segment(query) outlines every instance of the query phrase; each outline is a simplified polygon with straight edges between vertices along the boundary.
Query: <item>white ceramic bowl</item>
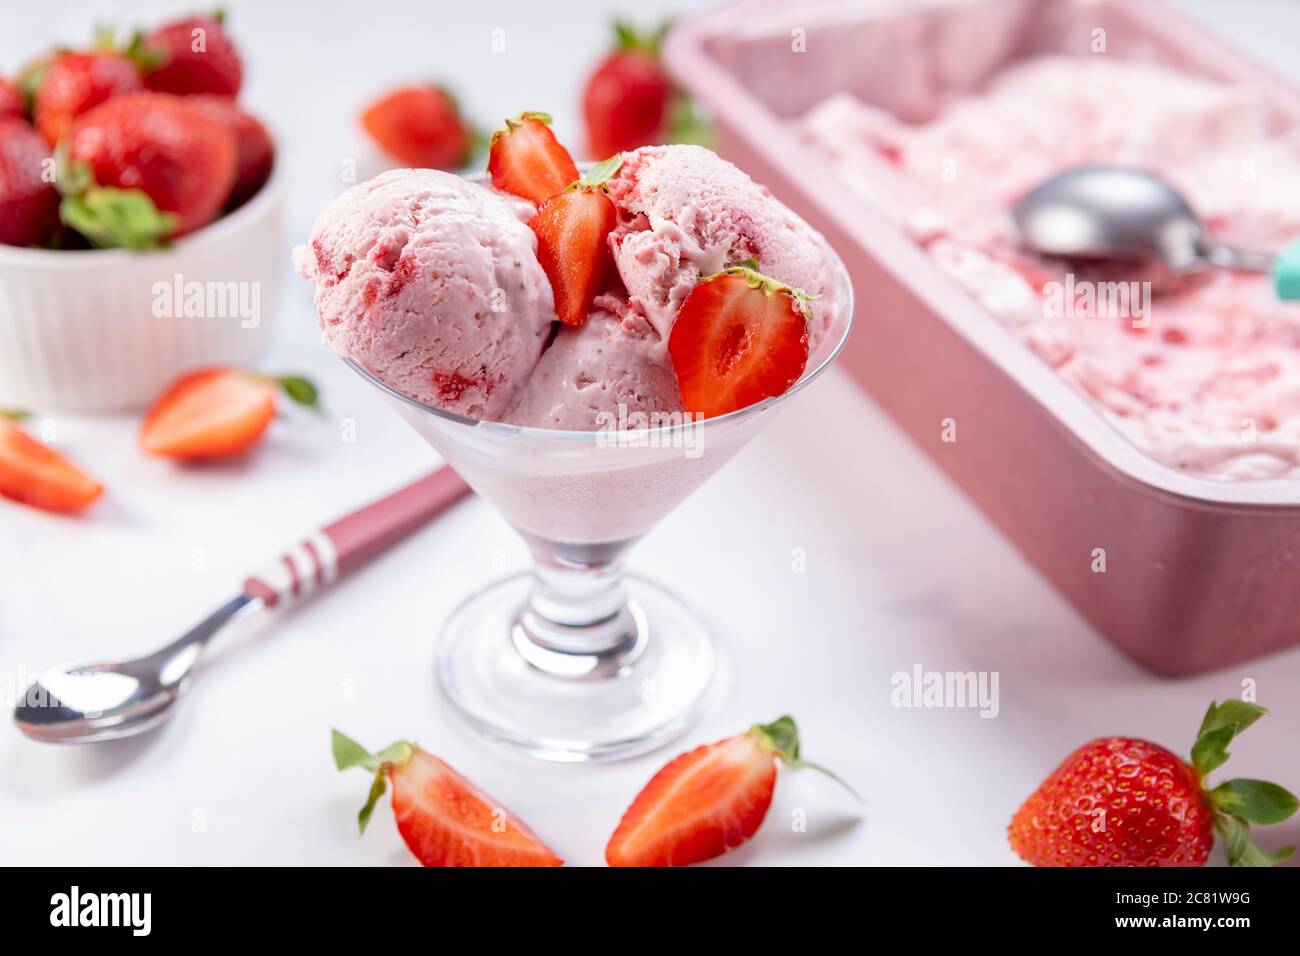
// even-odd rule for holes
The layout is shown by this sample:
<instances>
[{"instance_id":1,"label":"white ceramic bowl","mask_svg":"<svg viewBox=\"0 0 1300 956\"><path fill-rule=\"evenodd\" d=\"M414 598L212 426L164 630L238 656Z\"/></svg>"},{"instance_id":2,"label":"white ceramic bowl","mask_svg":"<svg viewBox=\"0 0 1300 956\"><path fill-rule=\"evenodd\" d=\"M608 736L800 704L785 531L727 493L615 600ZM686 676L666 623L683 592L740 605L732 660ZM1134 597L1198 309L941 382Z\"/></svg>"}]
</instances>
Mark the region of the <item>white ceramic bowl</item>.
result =
<instances>
[{"instance_id":1,"label":"white ceramic bowl","mask_svg":"<svg viewBox=\"0 0 1300 956\"><path fill-rule=\"evenodd\" d=\"M38 411L118 411L144 408L182 371L209 364L253 365L267 342L283 260L281 163L277 163L270 179L252 199L237 210L160 251L138 252L123 250L52 251L0 245L0 407Z\"/></svg>"}]
</instances>

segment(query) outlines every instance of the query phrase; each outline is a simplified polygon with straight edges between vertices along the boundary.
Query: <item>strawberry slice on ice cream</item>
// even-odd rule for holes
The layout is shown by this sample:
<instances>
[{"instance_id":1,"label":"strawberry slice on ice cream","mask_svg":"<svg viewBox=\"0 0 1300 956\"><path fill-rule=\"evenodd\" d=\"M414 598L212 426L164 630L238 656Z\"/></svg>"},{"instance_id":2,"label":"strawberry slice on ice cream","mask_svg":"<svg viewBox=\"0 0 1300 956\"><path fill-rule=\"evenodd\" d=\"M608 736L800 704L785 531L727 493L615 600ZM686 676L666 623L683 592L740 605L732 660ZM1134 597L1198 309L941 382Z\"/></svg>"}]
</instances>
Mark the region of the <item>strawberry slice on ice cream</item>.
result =
<instances>
[{"instance_id":1,"label":"strawberry slice on ice cream","mask_svg":"<svg viewBox=\"0 0 1300 956\"><path fill-rule=\"evenodd\" d=\"M493 133L490 142L488 170L494 187L525 199L539 206L546 200L560 192L579 178L577 167L569 153L557 140L549 127L550 115L539 112L523 112L508 120L502 128Z\"/></svg>"},{"instance_id":2,"label":"strawberry slice on ice cream","mask_svg":"<svg viewBox=\"0 0 1300 956\"><path fill-rule=\"evenodd\" d=\"M357 817L363 833L375 806L389 785L392 789L391 803L399 832L415 857L426 867L558 867L564 862L513 815L442 760L411 743L399 742L374 755L335 729L332 735L333 756L338 770L360 767L375 775L368 799Z\"/></svg>"},{"instance_id":3,"label":"strawberry slice on ice cream","mask_svg":"<svg viewBox=\"0 0 1300 956\"><path fill-rule=\"evenodd\" d=\"M808 360L808 296L757 272L757 263L751 261L702 279L683 301L672 327L668 348L686 410L710 417L724 414L786 392L801 376Z\"/></svg>"},{"instance_id":4,"label":"strawberry slice on ice cream","mask_svg":"<svg viewBox=\"0 0 1300 956\"><path fill-rule=\"evenodd\" d=\"M801 759L796 723L790 716L784 716L769 724L756 724L747 732L686 752L668 763L646 785L623 816L606 849L606 861L612 866L683 866L716 857L752 839L765 818L775 790L778 761L792 768L812 768L827 774L853 792L844 782L824 768Z\"/></svg>"},{"instance_id":5,"label":"strawberry slice on ice cream","mask_svg":"<svg viewBox=\"0 0 1300 956\"><path fill-rule=\"evenodd\" d=\"M557 317L566 325L580 325L586 320L594 297L604 285L611 263L607 238L616 225L617 214L605 185L621 164L621 154L591 168L589 173L544 202L529 223L538 240L537 258L551 282Z\"/></svg>"}]
</instances>

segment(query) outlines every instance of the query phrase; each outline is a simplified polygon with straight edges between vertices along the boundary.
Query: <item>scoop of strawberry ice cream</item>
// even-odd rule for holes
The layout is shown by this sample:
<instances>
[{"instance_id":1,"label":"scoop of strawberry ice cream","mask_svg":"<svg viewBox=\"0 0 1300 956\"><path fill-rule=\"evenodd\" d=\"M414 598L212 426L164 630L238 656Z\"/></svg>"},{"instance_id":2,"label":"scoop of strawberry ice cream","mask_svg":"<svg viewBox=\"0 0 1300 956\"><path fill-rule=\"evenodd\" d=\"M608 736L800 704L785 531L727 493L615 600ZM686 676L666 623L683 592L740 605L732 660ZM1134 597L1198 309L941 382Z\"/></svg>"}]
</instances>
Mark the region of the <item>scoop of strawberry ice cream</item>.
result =
<instances>
[{"instance_id":1,"label":"scoop of strawberry ice cream","mask_svg":"<svg viewBox=\"0 0 1300 956\"><path fill-rule=\"evenodd\" d=\"M682 402L664 341L641 314L630 311L625 303L613 296L598 297L588 318L581 326L562 326L504 420L524 426L578 430L653 427L666 422L654 418L662 413L681 413Z\"/></svg>"},{"instance_id":2,"label":"scoop of strawberry ice cream","mask_svg":"<svg viewBox=\"0 0 1300 956\"><path fill-rule=\"evenodd\" d=\"M619 223L610 240L616 266L634 308L640 309L666 342L678 308L699 279L749 259L756 259L760 272L813 296L809 334L810 350L815 352L828 328L835 326L847 306L847 291L839 282L829 247L823 237L735 166L700 146L674 145L642 148L625 154L623 165L609 183L609 192L618 209Z\"/></svg>"},{"instance_id":3,"label":"scoop of strawberry ice cream","mask_svg":"<svg viewBox=\"0 0 1300 956\"><path fill-rule=\"evenodd\" d=\"M337 354L354 358L385 383L419 401L464 416L498 419L512 406L539 360L555 319L551 286L537 259L535 236L525 223L532 206L451 174L433 170L397 169L351 188L332 201L318 216L308 245L294 250L299 273L316 283L315 302L323 338Z\"/></svg>"}]
</instances>

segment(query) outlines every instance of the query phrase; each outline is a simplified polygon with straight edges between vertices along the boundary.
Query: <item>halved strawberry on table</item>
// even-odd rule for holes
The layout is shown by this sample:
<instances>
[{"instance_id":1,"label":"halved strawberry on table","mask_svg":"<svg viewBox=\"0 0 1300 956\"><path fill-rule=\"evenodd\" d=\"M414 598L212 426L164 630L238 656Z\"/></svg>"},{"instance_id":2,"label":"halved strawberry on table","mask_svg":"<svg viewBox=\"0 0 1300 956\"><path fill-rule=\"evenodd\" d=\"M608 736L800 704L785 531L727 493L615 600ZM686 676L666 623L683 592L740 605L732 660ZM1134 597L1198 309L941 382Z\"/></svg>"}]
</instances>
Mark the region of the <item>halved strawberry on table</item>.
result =
<instances>
[{"instance_id":1,"label":"halved strawberry on table","mask_svg":"<svg viewBox=\"0 0 1300 956\"><path fill-rule=\"evenodd\" d=\"M748 731L679 755L655 774L626 811L605 849L608 865L621 867L684 866L716 857L748 841L757 832L768 811L776 785L778 761L791 768L811 768L826 774L857 796L849 786L825 768L802 759L796 723L788 714L769 724L755 724Z\"/></svg>"},{"instance_id":2,"label":"halved strawberry on table","mask_svg":"<svg viewBox=\"0 0 1300 956\"><path fill-rule=\"evenodd\" d=\"M33 117L38 129L51 145L58 143L70 130L75 119L114 96L143 89L144 82L137 63L127 56L114 51L97 50L86 52L69 52L58 55L46 65L40 77L33 104Z\"/></svg>"},{"instance_id":3,"label":"halved strawberry on table","mask_svg":"<svg viewBox=\"0 0 1300 956\"><path fill-rule=\"evenodd\" d=\"M27 433L12 418L11 413L0 412L0 495L46 510L67 513L83 510L99 498L104 487L56 451Z\"/></svg>"},{"instance_id":4,"label":"halved strawberry on table","mask_svg":"<svg viewBox=\"0 0 1300 956\"><path fill-rule=\"evenodd\" d=\"M612 261L607 239L616 224L617 212L605 185L623 163L620 154L592 168L588 174L544 202L529 223L538 240L537 257L551 284L557 318L567 325L580 325L587 319L594 297L604 286Z\"/></svg>"},{"instance_id":5,"label":"halved strawberry on table","mask_svg":"<svg viewBox=\"0 0 1300 956\"><path fill-rule=\"evenodd\" d=\"M507 120L504 126L493 133L490 139L488 166L492 186L523 198L538 206L579 178L577 167L568 151L560 144L549 127L550 119L548 114L533 111L521 113Z\"/></svg>"},{"instance_id":6,"label":"halved strawberry on table","mask_svg":"<svg viewBox=\"0 0 1300 956\"><path fill-rule=\"evenodd\" d=\"M78 118L71 129L60 166L58 186L64 197L61 207L62 220L98 246L151 248L208 224L221 212L235 182L238 158L236 134L228 124L187 98L146 91L118 95Z\"/></svg>"},{"instance_id":7,"label":"halved strawberry on table","mask_svg":"<svg viewBox=\"0 0 1300 956\"><path fill-rule=\"evenodd\" d=\"M211 16L191 16L167 23L151 31L144 37L143 46L158 63L144 78L149 89L178 95L211 94L232 97L237 96L242 85L243 65L238 50L225 28L224 15L219 12Z\"/></svg>"},{"instance_id":8,"label":"halved strawberry on table","mask_svg":"<svg viewBox=\"0 0 1300 956\"><path fill-rule=\"evenodd\" d=\"M1297 810L1297 797L1277 784L1251 779L1232 779L1210 789L1206 777L1228 760L1227 744L1268 711L1253 703L1232 699L1210 705L1192 748L1190 764L1159 744L1135 738L1107 737L1091 741L1070 754L1020 807L1008 827L1009 844L1022 859L1036 866L1097 867L1124 866L1204 866L1219 833L1229 866L1273 866L1292 856L1293 845L1268 853L1249 839L1249 824L1269 825L1284 821Z\"/></svg>"},{"instance_id":9,"label":"halved strawberry on table","mask_svg":"<svg viewBox=\"0 0 1300 956\"><path fill-rule=\"evenodd\" d=\"M808 361L808 302L812 297L757 272L757 263L752 260L702 279L685 298L676 315L669 337L668 350L686 411L708 417L725 414L785 392L801 377Z\"/></svg>"},{"instance_id":10,"label":"halved strawberry on table","mask_svg":"<svg viewBox=\"0 0 1300 956\"><path fill-rule=\"evenodd\" d=\"M22 119L0 118L0 244L23 246L44 244L59 227L59 197L46 173L51 157L49 147L42 137Z\"/></svg>"},{"instance_id":11,"label":"halved strawberry on table","mask_svg":"<svg viewBox=\"0 0 1300 956\"><path fill-rule=\"evenodd\" d=\"M336 729L332 733L332 752L338 770L359 767L375 775L367 801L357 816L360 829L365 830L375 806L389 785L392 789L391 803L399 833L417 859L426 867L553 867L564 862L517 818L505 810L498 801L484 793L444 761L413 744L400 741L374 755Z\"/></svg>"},{"instance_id":12,"label":"halved strawberry on table","mask_svg":"<svg viewBox=\"0 0 1300 956\"><path fill-rule=\"evenodd\" d=\"M454 170L466 165L474 149L475 133L462 115L454 98L442 88L432 84L399 88L386 94L365 109L361 117L362 126L383 150L401 162L412 167Z\"/></svg>"},{"instance_id":13,"label":"halved strawberry on table","mask_svg":"<svg viewBox=\"0 0 1300 956\"><path fill-rule=\"evenodd\" d=\"M316 387L308 380L299 376L270 377L223 367L196 370L183 376L167 389L148 412L140 428L140 442L145 451L154 455L188 461L222 459L242 454L259 442L276 414L278 391L282 390L294 401L307 407L318 408L319 398Z\"/></svg>"}]
</instances>

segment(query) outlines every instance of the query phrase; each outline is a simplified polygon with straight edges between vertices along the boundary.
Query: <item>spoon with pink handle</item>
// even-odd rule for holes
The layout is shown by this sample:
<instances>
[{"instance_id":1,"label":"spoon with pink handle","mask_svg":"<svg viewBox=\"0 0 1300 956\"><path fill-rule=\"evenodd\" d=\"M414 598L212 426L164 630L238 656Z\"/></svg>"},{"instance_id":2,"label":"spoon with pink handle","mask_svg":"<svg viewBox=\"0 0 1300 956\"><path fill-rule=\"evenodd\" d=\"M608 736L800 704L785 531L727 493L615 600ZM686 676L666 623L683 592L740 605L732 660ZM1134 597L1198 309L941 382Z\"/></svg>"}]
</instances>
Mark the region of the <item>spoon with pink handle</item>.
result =
<instances>
[{"instance_id":1,"label":"spoon with pink handle","mask_svg":"<svg viewBox=\"0 0 1300 956\"><path fill-rule=\"evenodd\" d=\"M14 719L19 729L33 739L54 743L86 743L131 736L161 724L188 685L193 668L210 641L238 621L266 609L282 607L305 598L384 551L446 509L469 490L465 482L449 467L444 467L319 529L248 578L241 592L176 641L147 656L120 662L106 662L50 669L39 676L15 707Z\"/></svg>"}]
</instances>

